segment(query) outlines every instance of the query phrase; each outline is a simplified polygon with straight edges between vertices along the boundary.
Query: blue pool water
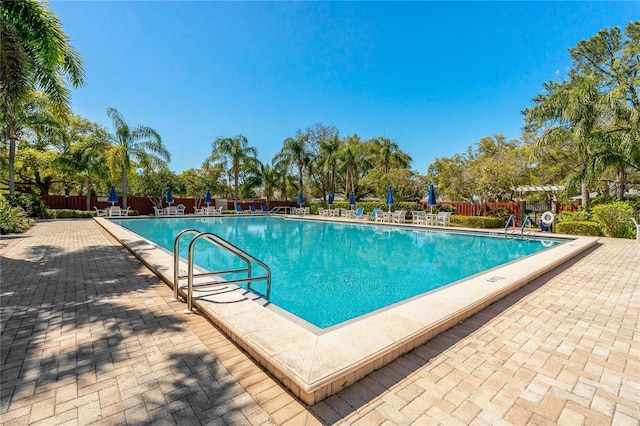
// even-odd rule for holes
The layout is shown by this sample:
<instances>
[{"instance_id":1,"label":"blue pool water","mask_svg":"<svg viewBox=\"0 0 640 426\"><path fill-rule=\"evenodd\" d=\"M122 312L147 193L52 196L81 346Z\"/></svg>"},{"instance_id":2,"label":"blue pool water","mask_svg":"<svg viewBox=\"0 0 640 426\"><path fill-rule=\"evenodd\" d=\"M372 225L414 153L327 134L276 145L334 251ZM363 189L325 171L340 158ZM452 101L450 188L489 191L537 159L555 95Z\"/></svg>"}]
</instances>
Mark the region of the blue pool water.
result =
<instances>
[{"instance_id":1,"label":"blue pool water","mask_svg":"<svg viewBox=\"0 0 640 426\"><path fill-rule=\"evenodd\" d=\"M384 226L289 219L263 216L249 217L226 217L147 219L114 219L113 221L172 252L175 237L183 229L192 228L217 234L267 264L272 270L271 302L320 328L326 328L542 250L561 242L546 240L505 238L501 236L492 236ZM211 270L221 270L241 267L242 263L208 243L197 241L195 261L199 266ZM187 247L193 236L182 237L180 248L181 256L187 258ZM266 286L263 282L252 283L252 289L264 294ZM255 274L263 275L256 265Z\"/></svg>"}]
</instances>

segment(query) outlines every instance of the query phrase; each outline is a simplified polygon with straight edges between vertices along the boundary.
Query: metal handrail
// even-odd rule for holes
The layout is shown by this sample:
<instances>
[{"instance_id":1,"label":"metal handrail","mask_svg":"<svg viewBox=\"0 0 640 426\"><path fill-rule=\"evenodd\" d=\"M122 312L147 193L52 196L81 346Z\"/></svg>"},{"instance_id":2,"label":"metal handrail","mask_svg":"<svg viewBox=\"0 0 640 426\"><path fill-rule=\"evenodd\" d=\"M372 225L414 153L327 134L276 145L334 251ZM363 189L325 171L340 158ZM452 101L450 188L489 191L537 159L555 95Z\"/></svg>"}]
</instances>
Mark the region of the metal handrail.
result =
<instances>
[{"instance_id":1,"label":"metal handrail","mask_svg":"<svg viewBox=\"0 0 640 426\"><path fill-rule=\"evenodd\" d=\"M508 219L504 229L505 231L505 236L507 236L508 227L512 221L514 226L515 226L515 218L516 220L515 214L511 214Z\"/></svg>"},{"instance_id":2,"label":"metal handrail","mask_svg":"<svg viewBox=\"0 0 640 426\"><path fill-rule=\"evenodd\" d=\"M527 215L521 226L521 236L523 236L524 230L525 227L527 223L532 222L530 215Z\"/></svg>"},{"instance_id":3,"label":"metal handrail","mask_svg":"<svg viewBox=\"0 0 640 426\"><path fill-rule=\"evenodd\" d=\"M243 269L239 269L213 272L199 274L196 276L229 274L230 273L247 272L247 278L227 280L221 282L209 283L205 285L225 285L239 283L248 283L248 288L251 289L251 282L255 281L266 280L267 286L266 296L267 300L270 298L271 274L270 268L264 263L215 234L210 232L202 232L197 234L189 244L188 255L188 268L187 309L185 312L192 312L193 286L193 279L194 275L193 270L194 264L193 255L195 244L199 239L203 238L207 241L245 261L247 267ZM265 276L251 277L251 261L262 267L266 272ZM177 281L175 285L177 288Z\"/></svg>"},{"instance_id":4,"label":"metal handrail","mask_svg":"<svg viewBox=\"0 0 640 426\"><path fill-rule=\"evenodd\" d=\"M187 277L188 276L179 276L179 242L181 238L185 235L189 233L197 234L201 231L194 229L185 229L179 233L176 237L174 241L174 272L173 276L174 290L174 297L170 300L175 301L179 300L178 287L179 279Z\"/></svg>"},{"instance_id":5,"label":"metal handrail","mask_svg":"<svg viewBox=\"0 0 640 426\"><path fill-rule=\"evenodd\" d=\"M276 206L269 211L269 213L274 214L282 210L284 211L284 214L288 214L290 211L291 207L287 206Z\"/></svg>"}]
</instances>

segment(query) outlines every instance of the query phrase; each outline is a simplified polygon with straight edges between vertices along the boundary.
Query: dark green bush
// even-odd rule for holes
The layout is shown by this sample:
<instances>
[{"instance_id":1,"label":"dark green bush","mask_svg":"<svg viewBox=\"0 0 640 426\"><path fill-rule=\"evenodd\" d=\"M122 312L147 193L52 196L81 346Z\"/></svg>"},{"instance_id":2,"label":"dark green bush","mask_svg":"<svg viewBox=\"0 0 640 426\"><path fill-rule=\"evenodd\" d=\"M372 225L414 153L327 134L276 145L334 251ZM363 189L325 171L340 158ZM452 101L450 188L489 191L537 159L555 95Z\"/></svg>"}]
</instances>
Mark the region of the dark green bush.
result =
<instances>
[{"instance_id":1,"label":"dark green bush","mask_svg":"<svg viewBox=\"0 0 640 426\"><path fill-rule=\"evenodd\" d=\"M21 208L24 212L26 216L31 217L44 217L45 213L46 207L43 201L38 197L34 195L30 194L23 194L16 196L7 196L6 199L11 206Z\"/></svg>"},{"instance_id":2,"label":"dark green bush","mask_svg":"<svg viewBox=\"0 0 640 426\"><path fill-rule=\"evenodd\" d=\"M632 206L625 202L619 201L616 202L594 206L592 210L594 219L601 227L604 235L616 238L630 238L634 233L630 219L634 214L634 210Z\"/></svg>"},{"instance_id":3,"label":"dark green bush","mask_svg":"<svg viewBox=\"0 0 640 426\"><path fill-rule=\"evenodd\" d=\"M566 222L562 222L555 225L555 229L557 233L574 235L591 236L601 236L600 227L598 223L591 221L568 221Z\"/></svg>"},{"instance_id":4,"label":"dark green bush","mask_svg":"<svg viewBox=\"0 0 640 426\"><path fill-rule=\"evenodd\" d=\"M498 218L506 222L510 215L508 207L504 207L492 206L486 214L489 217Z\"/></svg>"},{"instance_id":5,"label":"dark green bush","mask_svg":"<svg viewBox=\"0 0 640 426\"><path fill-rule=\"evenodd\" d=\"M454 215L457 213L457 209L452 205L446 204L442 204L436 207L438 208L435 208L434 206L434 213L435 213L437 209L437 212L451 212L453 216Z\"/></svg>"},{"instance_id":6,"label":"dark green bush","mask_svg":"<svg viewBox=\"0 0 640 426\"><path fill-rule=\"evenodd\" d=\"M46 214L46 218L56 218L60 219L65 218L89 218L95 216L95 211L91 211L70 209L47 209Z\"/></svg>"},{"instance_id":7,"label":"dark green bush","mask_svg":"<svg viewBox=\"0 0 640 426\"><path fill-rule=\"evenodd\" d=\"M492 217L474 216L470 216L452 215L450 221L452 226L456 226L470 228L501 228L505 226L505 221L501 218Z\"/></svg>"},{"instance_id":8,"label":"dark green bush","mask_svg":"<svg viewBox=\"0 0 640 426\"><path fill-rule=\"evenodd\" d=\"M34 222L33 220L28 218L22 208L13 206L0 194L0 234L17 233L25 232Z\"/></svg>"}]
</instances>

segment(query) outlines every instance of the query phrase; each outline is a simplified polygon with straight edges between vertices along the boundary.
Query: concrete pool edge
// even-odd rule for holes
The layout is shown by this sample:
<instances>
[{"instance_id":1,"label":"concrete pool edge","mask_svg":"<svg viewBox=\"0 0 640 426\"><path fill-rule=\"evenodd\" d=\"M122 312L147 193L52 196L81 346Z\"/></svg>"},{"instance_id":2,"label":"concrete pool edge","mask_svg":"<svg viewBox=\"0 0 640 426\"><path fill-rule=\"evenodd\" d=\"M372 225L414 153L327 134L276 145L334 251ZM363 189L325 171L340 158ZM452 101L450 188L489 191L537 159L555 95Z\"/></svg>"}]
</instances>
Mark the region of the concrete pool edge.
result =
<instances>
[{"instance_id":1,"label":"concrete pool edge","mask_svg":"<svg viewBox=\"0 0 640 426\"><path fill-rule=\"evenodd\" d=\"M372 315L321 335L316 335L256 303L243 290L204 294L194 301L194 306L301 400L311 405L341 390L472 315L596 244L598 238L575 238L559 246L469 279ZM171 287L173 258L169 252L104 218L95 218L97 222Z\"/></svg>"}]
</instances>

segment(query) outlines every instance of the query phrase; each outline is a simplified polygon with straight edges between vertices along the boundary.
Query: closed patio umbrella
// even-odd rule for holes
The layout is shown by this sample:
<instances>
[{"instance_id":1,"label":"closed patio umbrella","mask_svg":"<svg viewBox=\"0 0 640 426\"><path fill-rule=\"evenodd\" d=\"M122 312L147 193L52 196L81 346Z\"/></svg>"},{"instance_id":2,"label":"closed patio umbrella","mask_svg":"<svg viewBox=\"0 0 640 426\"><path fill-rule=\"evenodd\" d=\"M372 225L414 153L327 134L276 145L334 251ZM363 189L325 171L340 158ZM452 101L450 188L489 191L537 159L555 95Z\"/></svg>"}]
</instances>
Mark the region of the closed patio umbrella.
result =
<instances>
[{"instance_id":1,"label":"closed patio umbrella","mask_svg":"<svg viewBox=\"0 0 640 426\"><path fill-rule=\"evenodd\" d=\"M429 191L427 203L431 208L431 213L433 213L433 208L436 204L436 199L435 188L433 184L431 184L429 188Z\"/></svg>"},{"instance_id":2,"label":"closed patio umbrella","mask_svg":"<svg viewBox=\"0 0 640 426\"><path fill-rule=\"evenodd\" d=\"M351 191L349 199L349 203L352 207L356 204L354 191Z\"/></svg>"},{"instance_id":3,"label":"closed patio umbrella","mask_svg":"<svg viewBox=\"0 0 640 426\"><path fill-rule=\"evenodd\" d=\"M207 189L204 199L204 200L208 207L209 205L212 201L211 195L209 190Z\"/></svg>"},{"instance_id":4,"label":"closed patio umbrella","mask_svg":"<svg viewBox=\"0 0 640 426\"><path fill-rule=\"evenodd\" d=\"M303 198L302 193L301 191L298 195L298 197L297 201L300 206L301 207L303 203Z\"/></svg>"},{"instance_id":5,"label":"closed patio umbrella","mask_svg":"<svg viewBox=\"0 0 640 426\"><path fill-rule=\"evenodd\" d=\"M328 204L330 208L333 203L334 199L334 197L333 192L330 192L328 198Z\"/></svg>"},{"instance_id":6,"label":"closed patio umbrella","mask_svg":"<svg viewBox=\"0 0 640 426\"><path fill-rule=\"evenodd\" d=\"M386 203L389 207L389 212L391 208L392 207L390 206L394 204L393 200L392 189L392 188L393 187L389 186L387 194Z\"/></svg>"},{"instance_id":7,"label":"closed patio umbrella","mask_svg":"<svg viewBox=\"0 0 640 426\"><path fill-rule=\"evenodd\" d=\"M112 206L119 201L116 191L115 187L112 185L109 192L108 202L112 202Z\"/></svg>"},{"instance_id":8,"label":"closed patio umbrella","mask_svg":"<svg viewBox=\"0 0 640 426\"><path fill-rule=\"evenodd\" d=\"M174 201L173 197L172 199L171 189L172 188L169 187L168 186L165 200L170 206Z\"/></svg>"}]
</instances>

